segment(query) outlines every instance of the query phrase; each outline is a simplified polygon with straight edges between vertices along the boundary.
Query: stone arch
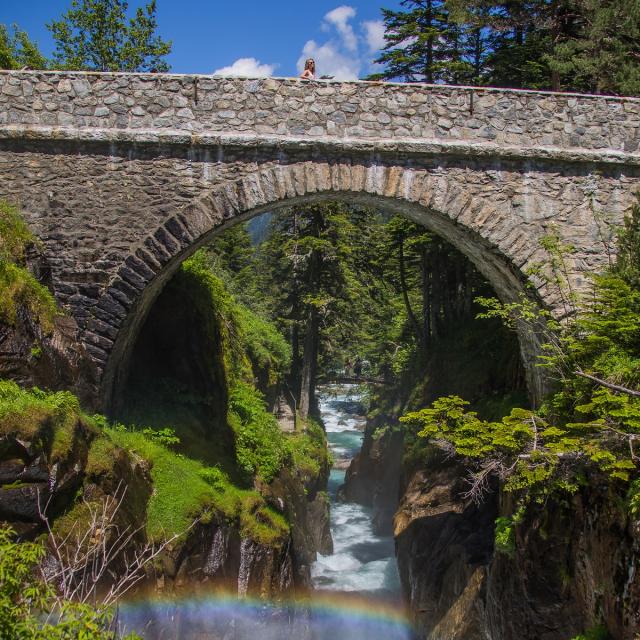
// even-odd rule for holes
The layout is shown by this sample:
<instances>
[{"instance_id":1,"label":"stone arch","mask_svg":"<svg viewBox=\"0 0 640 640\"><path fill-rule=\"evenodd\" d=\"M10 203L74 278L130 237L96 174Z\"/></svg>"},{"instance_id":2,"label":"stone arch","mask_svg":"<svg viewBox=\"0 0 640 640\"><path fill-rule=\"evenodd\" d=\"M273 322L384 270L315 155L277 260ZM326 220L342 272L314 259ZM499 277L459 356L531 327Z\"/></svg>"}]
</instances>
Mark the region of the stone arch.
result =
<instances>
[{"instance_id":1,"label":"stone arch","mask_svg":"<svg viewBox=\"0 0 640 640\"><path fill-rule=\"evenodd\" d=\"M223 229L264 212L291 205L321 200L336 199L373 206L403 214L443 237L468 257L488 280L503 301L515 300L525 289L525 267L537 258L544 227L532 224L522 225L504 196L497 201L487 184L467 183L457 174L422 167L372 161L360 163L345 161L306 161L261 168L238 179L225 182L204 193L149 233L124 261L93 308L84 329L83 340L90 348L101 375L101 403L104 410L110 409L126 376L130 352L148 311L165 284L182 262ZM540 374L531 363L538 348L537 336L520 334L520 343L532 398L539 398L544 387ZM551 292L541 286L536 296L542 305L553 309L556 303Z\"/></svg>"}]
</instances>

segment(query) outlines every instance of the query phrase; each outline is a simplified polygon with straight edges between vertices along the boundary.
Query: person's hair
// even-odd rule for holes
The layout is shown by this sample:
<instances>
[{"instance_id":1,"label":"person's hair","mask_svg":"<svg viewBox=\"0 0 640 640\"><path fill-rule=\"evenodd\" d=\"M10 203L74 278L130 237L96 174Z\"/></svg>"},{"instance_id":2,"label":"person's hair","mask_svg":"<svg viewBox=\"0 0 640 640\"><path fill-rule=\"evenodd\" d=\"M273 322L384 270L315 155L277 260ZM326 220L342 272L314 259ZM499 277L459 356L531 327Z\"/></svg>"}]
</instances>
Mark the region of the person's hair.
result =
<instances>
[{"instance_id":1,"label":"person's hair","mask_svg":"<svg viewBox=\"0 0 640 640\"><path fill-rule=\"evenodd\" d=\"M315 62L313 58L310 58L305 61L305 65L304 70L309 70L313 73L315 73Z\"/></svg>"}]
</instances>

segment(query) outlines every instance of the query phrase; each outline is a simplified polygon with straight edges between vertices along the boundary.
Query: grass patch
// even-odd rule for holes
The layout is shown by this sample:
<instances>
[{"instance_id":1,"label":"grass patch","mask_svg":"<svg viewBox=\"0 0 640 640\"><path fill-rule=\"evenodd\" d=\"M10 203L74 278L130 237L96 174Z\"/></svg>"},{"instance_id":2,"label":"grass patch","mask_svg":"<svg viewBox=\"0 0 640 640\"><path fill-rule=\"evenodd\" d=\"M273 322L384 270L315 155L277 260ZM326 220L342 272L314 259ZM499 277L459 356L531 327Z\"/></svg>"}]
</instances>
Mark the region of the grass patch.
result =
<instances>
[{"instance_id":1,"label":"grass patch","mask_svg":"<svg viewBox=\"0 0 640 640\"><path fill-rule=\"evenodd\" d=\"M236 434L236 453L238 465L246 478L257 477L267 483L271 482L282 468L292 462L291 449L274 416L267 411L262 395L252 385L239 381L230 391L229 402L229 422Z\"/></svg>"},{"instance_id":2,"label":"grass patch","mask_svg":"<svg viewBox=\"0 0 640 640\"><path fill-rule=\"evenodd\" d=\"M97 427L93 419L82 412L77 398L69 392L48 393L36 388L26 390L21 388L15 383L10 381L0 380L0 435L10 435L33 442L38 440L51 464L71 455L78 431L83 430L97 433Z\"/></svg>"},{"instance_id":3,"label":"grass patch","mask_svg":"<svg viewBox=\"0 0 640 640\"><path fill-rule=\"evenodd\" d=\"M106 420L99 416L90 417L82 412L77 398L69 392L48 393L37 389L24 390L11 381L0 381L0 435L10 435L33 442L39 442L51 463L71 457L80 430L84 431L85 441L91 440L85 471L88 479L97 480L111 473L119 447L147 460L150 466L153 490L147 509L147 536L155 542L174 535L186 533L195 518L211 518L215 516L232 524L237 524L244 534L263 544L276 545L283 542L290 526L280 514L268 507L262 496L255 490L241 488L231 482L228 475L219 469L181 455L173 451L158 440L172 441L162 432L148 432L128 430L121 426L107 426ZM63 528L84 515L81 506L77 504L56 526Z\"/></svg>"},{"instance_id":4,"label":"grass patch","mask_svg":"<svg viewBox=\"0 0 640 640\"><path fill-rule=\"evenodd\" d=\"M610 640L611 636L608 631L605 625L601 624L586 631L585 633L575 637L571 640Z\"/></svg>"},{"instance_id":5,"label":"grass patch","mask_svg":"<svg viewBox=\"0 0 640 640\"><path fill-rule=\"evenodd\" d=\"M88 478L95 480L108 476L112 473L114 464L120 448L108 437L104 435L99 435L92 443L88 454L85 472Z\"/></svg>"},{"instance_id":6,"label":"grass patch","mask_svg":"<svg viewBox=\"0 0 640 640\"><path fill-rule=\"evenodd\" d=\"M206 290L208 295L199 301L204 313L214 313L223 332L225 368L231 382L241 380L250 381L262 371L266 371L269 383L273 383L287 371L291 360L291 347L272 322L258 315L247 307L238 302L228 290L224 282L212 273L210 263L205 251L199 251L182 265L183 272L197 280Z\"/></svg>"},{"instance_id":7,"label":"grass patch","mask_svg":"<svg viewBox=\"0 0 640 640\"><path fill-rule=\"evenodd\" d=\"M331 454L327 446L325 432L321 425L312 419L307 419L297 432L288 436L289 446L291 452L293 467L304 475L313 477L318 475L324 469L329 469L333 463Z\"/></svg>"},{"instance_id":8,"label":"grass patch","mask_svg":"<svg viewBox=\"0 0 640 640\"><path fill-rule=\"evenodd\" d=\"M7 260L22 263L25 258L26 248L37 243L34 235L33 235L16 207L11 205L5 201L0 201L0 256Z\"/></svg>"},{"instance_id":9,"label":"grass patch","mask_svg":"<svg viewBox=\"0 0 640 640\"><path fill-rule=\"evenodd\" d=\"M46 334L52 331L55 317L59 312L55 301L50 291L36 280L36 279L24 266L27 247L38 244L16 208L5 202L0 202L0 321L11 326L16 325L18 308L26 306Z\"/></svg>"},{"instance_id":10,"label":"grass patch","mask_svg":"<svg viewBox=\"0 0 640 640\"><path fill-rule=\"evenodd\" d=\"M238 464L247 477L254 476L266 483L270 483L285 466L309 477L317 476L322 470L331 466L331 455L328 449L324 430L320 424L310 419L305 421L295 434L283 434L274 415L267 411L262 395L251 385L240 382L235 385L230 394L229 409L229 420L236 434L236 452Z\"/></svg>"},{"instance_id":11,"label":"grass patch","mask_svg":"<svg viewBox=\"0 0 640 640\"><path fill-rule=\"evenodd\" d=\"M256 491L241 489L231 483L227 475L215 467L207 467L200 462L175 453L163 445L152 441L139 431L128 431L121 428L110 428L106 431L114 443L139 455L150 463L154 490L149 502L147 514L147 536L155 542L176 534L180 535L185 533L195 518L201 517L207 519L218 513L229 523L238 522L243 532L262 544L277 544L283 541L289 529L287 522L278 514L270 509Z\"/></svg>"}]
</instances>

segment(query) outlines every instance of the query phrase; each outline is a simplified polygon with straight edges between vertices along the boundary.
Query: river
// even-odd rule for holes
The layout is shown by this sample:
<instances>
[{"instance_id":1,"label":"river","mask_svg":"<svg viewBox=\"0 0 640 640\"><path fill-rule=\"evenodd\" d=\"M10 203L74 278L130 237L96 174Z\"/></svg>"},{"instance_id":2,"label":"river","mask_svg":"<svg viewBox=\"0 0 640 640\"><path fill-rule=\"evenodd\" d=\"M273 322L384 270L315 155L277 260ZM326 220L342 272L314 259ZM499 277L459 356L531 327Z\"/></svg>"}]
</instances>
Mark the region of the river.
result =
<instances>
[{"instance_id":1,"label":"river","mask_svg":"<svg viewBox=\"0 0 640 640\"><path fill-rule=\"evenodd\" d=\"M331 472L328 489L331 501L331 531L334 543L334 553L329 556L320 556L311 571L315 589L352 593L388 603L400 601L400 584L394 553L394 543L392 537L380 537L373 533L371 509L361 505L337 500L338 488L344 483L346 463L361 449L365 419L361 414L361 398L355 385L332 386L320 387L318 395L321 417L326 429L328 444L334 458L334 467Z\"/></svg>"},{"instance_id":2,"label":"river","mask_svg":"<svg viewBox=\"0 0 640 640\"><path fill-rule=\"evenodd\" d=\"M346 464L360 449L363 437L364 418L361 414L361 397L357 386L351 385L327 385L319 388L318 397L320 410L335 465L331 471L328 489L331 502L331 529L335 553L325 556L319 555L312 568L313 594L302 603L273 604L245 599L212 597L170 602L145 602L142 606L122 607L121 617L128 627L137 629L146 640L205 640L409 640L413 637L402 607L393 538L374 535L371 510L361 505L338 501L338 489L344 481Z\"/></svg>"}]
</instances>

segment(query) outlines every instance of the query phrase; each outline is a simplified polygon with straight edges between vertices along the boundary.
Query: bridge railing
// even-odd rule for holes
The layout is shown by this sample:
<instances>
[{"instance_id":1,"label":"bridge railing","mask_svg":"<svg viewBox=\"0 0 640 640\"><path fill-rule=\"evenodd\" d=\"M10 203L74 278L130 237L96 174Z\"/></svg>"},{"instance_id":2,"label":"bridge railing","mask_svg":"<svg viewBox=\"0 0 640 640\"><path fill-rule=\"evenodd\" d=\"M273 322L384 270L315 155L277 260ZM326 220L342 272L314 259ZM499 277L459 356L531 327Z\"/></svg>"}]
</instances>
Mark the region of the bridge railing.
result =
<instances>
[{"instance_id":1,"label":"bridge railing","mask_svg":"<svg viewBox=\"0 0 640 640\"><path fill-rule=\"evenodd\" d=\"M143 142L211 143L218 136L234 136L238 143L260 137L278 139L294 138L315 141L391 141L396 144L444 143L470 147L554 148L564 150L589 150L604 155L608 152L637 156L640 140L640 103L639 99L541 92L415 84L316 81L308 82L292 79L246 79L191 75L0 71L0 137L88 137L99 140L136 139Z\"/></svg>"}]
</instances>

